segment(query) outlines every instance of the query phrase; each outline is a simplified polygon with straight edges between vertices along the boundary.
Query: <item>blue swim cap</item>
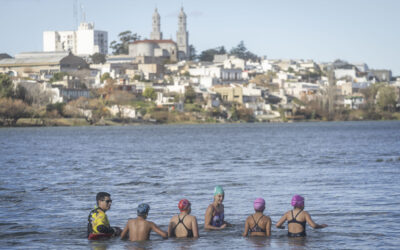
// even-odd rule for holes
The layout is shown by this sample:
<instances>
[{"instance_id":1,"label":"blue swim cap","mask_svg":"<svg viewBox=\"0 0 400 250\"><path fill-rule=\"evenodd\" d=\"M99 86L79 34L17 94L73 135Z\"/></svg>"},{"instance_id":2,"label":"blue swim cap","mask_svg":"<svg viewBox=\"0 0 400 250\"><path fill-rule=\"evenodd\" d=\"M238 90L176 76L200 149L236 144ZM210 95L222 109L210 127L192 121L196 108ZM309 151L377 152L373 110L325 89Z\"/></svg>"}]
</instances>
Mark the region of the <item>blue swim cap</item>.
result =
<instances>
[{"instance_id":1,"label":"blue swim cap","mask_svg":"<svg viewBox=\"0 0 400 250\"><path fill-rule=\"evenodd\" d=\"M144 203L143 203L139 205L137 209L137 215L147 215L150 209L150 206L148 204Z\"/></svg>"},{"instance_id":2,"label":"blue swim cap","mask_svg":"<svg viewBox=\"0 0 400 250\"><path fill-rule=\"evenodd\" d=\"M224 191L222 187L218 185L218 187L217 185L214 189L214 196L219 195L217 194L221 194L224 195Z\"/></svg>"}]
</instances>

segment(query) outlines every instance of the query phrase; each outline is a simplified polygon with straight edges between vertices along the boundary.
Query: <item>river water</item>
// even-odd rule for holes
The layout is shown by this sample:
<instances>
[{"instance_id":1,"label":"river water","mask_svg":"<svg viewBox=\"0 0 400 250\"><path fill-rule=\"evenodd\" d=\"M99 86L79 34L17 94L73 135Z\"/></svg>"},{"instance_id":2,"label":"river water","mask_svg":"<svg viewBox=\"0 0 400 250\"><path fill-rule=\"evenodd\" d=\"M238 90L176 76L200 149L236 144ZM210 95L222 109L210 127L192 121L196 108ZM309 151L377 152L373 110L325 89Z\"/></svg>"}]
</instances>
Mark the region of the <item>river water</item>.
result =
<instances>
[{"instance_id":1,"label":"river water","mask_svg":"<svg viewBox=\"0 0 400 250\"><path fill-rule=\"evenodd\" d=\"M300 249L320 248L329 249L397 249L400 242L400 122L330 122L326 123L181 125L149 126L98 127L0 128L0 249L138 249L142 248L165 249L243 249L247 248ZM101 190L111 193L113 201L112 208L107 213L112 225L123 227L128 219L135 216L138 203L147 202L151 207L149 218L165 230L171 217L178 212L177 204L180 199L187 198L192 202L192 214L198 217L201 238L181 240L171 239L163 240L153 233L149 242L133 243L116 239L99 242L90 242L85 238L88 212L95 206L95 194ZM306 200L306 209L317 223L327 223L329 227L317 230L307 227L307 238L303 240L287 239L286 230L272 228L272 238L242 238L241 234L246 217L253 212L252 203L255 198L262 197L266 200L265 214L271 216L273 224L290 208L290 199L293 194L302 194ZM212 232L203 231L204 213L213 198L214 185L222 185L225 190L225 219L235 226L222 231Z\"/></svg>"}]
</instances>

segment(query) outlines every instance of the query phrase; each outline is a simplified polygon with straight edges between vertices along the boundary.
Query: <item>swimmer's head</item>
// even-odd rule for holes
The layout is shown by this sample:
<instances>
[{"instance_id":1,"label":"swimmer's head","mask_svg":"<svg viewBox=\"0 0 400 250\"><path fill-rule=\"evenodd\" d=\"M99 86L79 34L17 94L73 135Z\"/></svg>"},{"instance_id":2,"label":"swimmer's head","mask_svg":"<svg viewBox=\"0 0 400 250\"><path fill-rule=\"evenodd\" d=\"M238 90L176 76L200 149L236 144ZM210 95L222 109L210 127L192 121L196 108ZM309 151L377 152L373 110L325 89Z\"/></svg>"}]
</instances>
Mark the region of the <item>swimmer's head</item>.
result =
<instances>
[{"instance_id":1,"label":"swimmer's head","mask_svg":"<svg viewBox=\"0 0 400 250\"><path fill-rule=\"evenodd\" d=\"M217 185L214 189L214 196L218 195L219 194L224 195L224 191L222 187L218 185L218 187Z\"/></svg>"},{"instance_id":2,"label":"swimmer's head","mask_svg":"<svg viewBox=\"0 0 400 250\"><path fill-rule=\"evenodd\" d=\"M191 205L191 204L187 199L183 199L179 201L178 206L179 209L182 213L182 211L186 211L190 209Z\"/></svg>"},{"instance_id":3,"label":"swimmer's head","mask_svg":"<svg viewBox=\"0 0 400 250\"><path fill-rule=\"evenodd\" d=\"M265 200L262 198L257 198L254 202L254 209L256 212L260 212L264 211L265 207Z\"/></svg>"},{"instance_id":4,"label":"swimmer's head","mask_svg":"<svg viewBox=\"0 0 400 250\"><path fill-rule=\"evenodd\" d=\"M304 207L304 198L302 196L298 195L295 195L292 197L291 204L294 208L295 207L300 207L298 208Z\"/></svg>"},{"instance_id":5,"label":"swimmer's head","mask_svg":"<svg viewBox=\"0 0 400 250\"><path fill-rule=\"evenodd\" d=\"M137 209L137 215L140 216L147 216L149 212L150 208L150 206L148 204L144 203L143 203L139 205Z\"/></svg>"},{"instance_id":6,"label":"swimmer's head","mask_svg":"<svg viewBox=\"0 0 400 250\"><path fill-rule=\"evenodd\" d=\"M220 186L216 186L214 189L214 202L217 202L218 204L222 204L222 203L224 199L224 191L222 187Z\"/></svg>"}]
</instances>

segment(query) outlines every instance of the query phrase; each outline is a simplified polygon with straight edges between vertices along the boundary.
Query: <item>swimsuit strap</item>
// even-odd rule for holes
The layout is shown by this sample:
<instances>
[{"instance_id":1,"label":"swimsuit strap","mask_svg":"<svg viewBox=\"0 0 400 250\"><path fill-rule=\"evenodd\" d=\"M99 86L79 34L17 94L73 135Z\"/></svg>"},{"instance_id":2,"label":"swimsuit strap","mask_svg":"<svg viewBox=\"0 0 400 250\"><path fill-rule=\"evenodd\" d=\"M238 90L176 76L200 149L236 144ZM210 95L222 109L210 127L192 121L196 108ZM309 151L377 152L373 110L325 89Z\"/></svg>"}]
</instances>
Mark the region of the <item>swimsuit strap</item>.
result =
<instances>
[{"instance_id":1,"label":"swimsuit strap","mask_svg":"<svg viewBox=\"0 0 400 250\"><path fill-rule=\"evenodd\" d=\"M189 231L192 229L188 229L186 225L185 225L183 221L184 221L184 219L187 215L186 213L181 220L181 218L180 218L178 214L178 222L173 229L174 233L175 232L178 225L181 224L182 224L187 231L189 235Z\"/></svg>"},{"instance_id":2,"label":"swimsuit strap","mask_svg":"<svg viewBox=\"0 0 400 250\"><path fill-rule=\"evenodd\" d=\"M306 227L305 228L306 224L306 221L301 222L296 219L299 214L304 210L302 208L296 215L295 217L293 214L293 210L291 210L292 218L289 222L288 220L288 224L291 223L296 223L302 225L303 229L303 232L300 233L305 233Z\"/></svg>"},{"instance_id":3,"label":"swimsuit strap","mask_svg":"<svg viewBox=\"0 0 400 250\"><path fill-rule=\"evenodd\" d=\"M297 222L297 219L296 219L299 214L304 210L302 208L296 215L294 218ZM293 209L292 211L292 218L293 216Z\"/></svg>"},{"instance_id":4,"label":"swimsuit strap","mask_svg":"<svg viewBox=\"0 0 400 250\"><path fill-rule=\"evenodd\" d=\"M259 227L258 223L261 219L262 218L265 216L263 214L256 222L255 220L253 216L254 215L251 215L253 219L254 223L255 221L255 226Z\"/></svg>"},{"instance_id":5,"label":"swimsuit strap","mask_svg":"<svg viewBox=\"0 0 400 250\"><path fill-rule=\"evenodd\" d=\"M249 229L251 233L252 232L265 232L265 229L262 229L258 224L260 220L265 216L263 214L257 221L255 220L253 215L251 215L252 218L255 224L252 228Z\"/></svg>"}]
</instances>

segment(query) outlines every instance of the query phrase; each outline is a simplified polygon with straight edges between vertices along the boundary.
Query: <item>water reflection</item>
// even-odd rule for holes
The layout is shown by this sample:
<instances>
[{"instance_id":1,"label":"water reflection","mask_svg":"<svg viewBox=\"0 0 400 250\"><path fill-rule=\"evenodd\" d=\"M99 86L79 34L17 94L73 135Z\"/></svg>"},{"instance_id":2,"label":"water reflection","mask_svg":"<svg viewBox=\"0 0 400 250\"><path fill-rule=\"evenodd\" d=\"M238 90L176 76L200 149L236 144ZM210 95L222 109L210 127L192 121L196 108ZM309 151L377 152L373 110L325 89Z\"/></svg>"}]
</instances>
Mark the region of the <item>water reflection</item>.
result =
<instances>
[{"instance_id":1,"label":"water reflection","mask_svg":"<svg viewBox=\"0 0 400 250\"><path fill-rule=\"evenodd\" d=\"M271 247L271 239L266 237L249 237L248 236L247 241L251 243L253 248L260 249L262 249L268 247L268 248Z\"/></svg>"}]
</instances>

